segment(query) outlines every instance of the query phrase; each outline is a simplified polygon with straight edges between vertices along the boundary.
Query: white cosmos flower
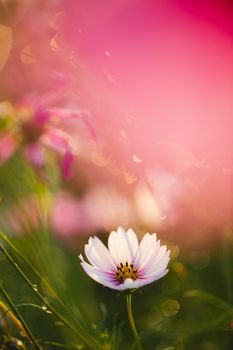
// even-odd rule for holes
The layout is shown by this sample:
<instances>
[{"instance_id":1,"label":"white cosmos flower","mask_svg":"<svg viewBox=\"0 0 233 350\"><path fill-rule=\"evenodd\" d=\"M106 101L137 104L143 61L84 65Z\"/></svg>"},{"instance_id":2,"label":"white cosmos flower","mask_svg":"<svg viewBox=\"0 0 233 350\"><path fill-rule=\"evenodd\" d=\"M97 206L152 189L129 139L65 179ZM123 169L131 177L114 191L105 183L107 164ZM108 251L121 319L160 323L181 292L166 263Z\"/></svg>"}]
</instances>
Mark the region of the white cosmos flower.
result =
<instances>
[{"instance_id":1,"label":"white cosmos flower","mask_svg":"<svg viewBox=\"0 0 233 350\"><path fill-rule=\"evenodd\" d=\"M100 239L95 236L89 238L88 244L85 245L85 253L89 263L85 262L82 255L80 253L81 264L84 270L92 279L101 284L110 288L118 290L133 289L138 288L151 283L166 275L168 271L167 266L170 259L169 255L170 253L165 245L161 246L155 233L152 234L146 233L139 244L137 236L132 229L126 231L119 226L117 232L113 231L110 234L108 240L108 250Z\"/></svg>"}]
</instances>

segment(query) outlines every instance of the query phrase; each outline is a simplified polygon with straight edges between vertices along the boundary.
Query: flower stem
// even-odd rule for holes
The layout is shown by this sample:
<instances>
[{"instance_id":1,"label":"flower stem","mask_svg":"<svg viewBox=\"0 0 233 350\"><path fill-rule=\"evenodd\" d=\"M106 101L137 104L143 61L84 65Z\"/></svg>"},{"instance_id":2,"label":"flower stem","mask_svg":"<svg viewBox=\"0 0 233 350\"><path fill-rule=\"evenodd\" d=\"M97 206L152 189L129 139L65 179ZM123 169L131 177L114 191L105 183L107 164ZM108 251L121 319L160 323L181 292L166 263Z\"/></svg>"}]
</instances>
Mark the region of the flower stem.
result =
<instances>
[{"instance_id":1,"label":"flower stem","mask_svg":"<svg viewBox=\"0 0 233 350\"><path fill-rule=\"evenodd\" d=\"M132 330L135 340L137 347L138 350L142 350L142 348L139 336L134 322L132 311L132 293L128 293L126 297L127 301L127 309L128 315L130 326Z\"/></svg>"}]
</instances>

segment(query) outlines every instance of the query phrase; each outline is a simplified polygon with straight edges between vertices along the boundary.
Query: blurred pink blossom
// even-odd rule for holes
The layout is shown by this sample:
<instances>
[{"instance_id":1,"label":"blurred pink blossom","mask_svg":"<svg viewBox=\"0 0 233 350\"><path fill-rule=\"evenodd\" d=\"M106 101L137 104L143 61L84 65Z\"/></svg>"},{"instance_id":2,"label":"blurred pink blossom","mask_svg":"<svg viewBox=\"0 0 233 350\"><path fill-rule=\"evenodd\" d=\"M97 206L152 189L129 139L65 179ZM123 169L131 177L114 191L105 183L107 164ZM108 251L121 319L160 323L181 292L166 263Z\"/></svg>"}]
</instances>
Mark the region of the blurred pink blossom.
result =
<instances>
[{"instance_id":1,"label":"blurred pink blossom","mask_svg":"<svg viewBox=\"0 0 233 350\"><path fill-rule=\"evenodd\" d=\"M72 175L72 169L75 157L72 139L72 135L69 131L69 123L73 125L72 120L77 118L82 124L83 113L80 111L75 111L67 108L54 108L42 104L48 101L48 94L40 97L31 96L25 97L18 105L17 115L20 121L20 126L22 131L22 135L24 143L24 152L28 160L36 167L40 167L44 166L46 159L46 149L54 151L61 160L60 162L60 166L64 179L69 179ZM52 95L51 101L58 98L56 94ZM80 136L76 134L75 137Z\"/></svg>"},{"instance_id":2,"label":"blurred pink blossom","mask_svg":"<svg viewBox=\"0 0 233 350\"><path fill-rule=\"evenodd\" d=\"M93 230L110 230L117 226L118 222L128 225L135 222L135 216L133 212L133 208L128 199L124 194L117 193L113 188L100 186L88 191L82 199L75 198L72 194L64 193L60 194L55 201L51 219L54 228L57 233L64 236L83 233L89 233Z\"/></svg>"},{"instance_id":3,"label":"blurred pink blossom","mask_svg":"<svg viewBox=\"0 0 233 350\"><path fill-rule=\"evenodd\" d=\"M45 158L44 153L40 146L37 144L31 144L26 146L25 145L24 153L27 160L37 168L42 168L45 164Z\"/></svg>"},{"instance_id":4,"label":"blurred pink blossom","mask_svg":"<svg viewBox=\"0 0 233 350\"><path fill-rule=\"evenodd\" d=\"M94 227L91 222L84 208L83 207L82 202L74 198L73 196L65 194L61 194L56 200L52 214L51 221L52 219L52 225L56 233L63 236L72 235L79 233L89 232L89 230L94 229Z\"/></svg>"},{"instance_id":5,"label":"blurred pink blossom","mask_svg":"<svg viewBox=\"0 0 233 350\"><path fill-rule=\"evenodd\" d=\"M10 133L6 133L4 134L0 134L0 165L6 161L7 159L11 157L11 156L14 152L16 148L16 141L14 137Z\"/></svg>"}]
</instances>

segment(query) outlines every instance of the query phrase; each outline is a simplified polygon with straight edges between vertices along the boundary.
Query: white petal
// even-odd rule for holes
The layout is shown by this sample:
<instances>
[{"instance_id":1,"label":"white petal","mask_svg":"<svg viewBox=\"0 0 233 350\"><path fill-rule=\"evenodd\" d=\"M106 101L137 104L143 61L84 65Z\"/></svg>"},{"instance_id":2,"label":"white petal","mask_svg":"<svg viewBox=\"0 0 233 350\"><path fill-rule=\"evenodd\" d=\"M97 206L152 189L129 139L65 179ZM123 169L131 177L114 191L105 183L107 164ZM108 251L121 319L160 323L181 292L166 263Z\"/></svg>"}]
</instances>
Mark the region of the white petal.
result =
<instances>
[{"instance_id":1,"label":"white petal","mask_svg":"<svg viewBox=\"0 0 233 350\"><path fill-rule=\"evenodd\" d=\"M106 266L108 263L110 267L111 264L111 266L115 272L116 267L111 255L109 251L99 238L95 236L94 239L96 246L97 250L98 248L99 253L105 261Z\"/></svg>"},{"instance_id":2,"label":"white petal","mask_svg":"<svg viewBox=\"0 0 233 350\"><path fill-rule=\"evenodd\" d=\"M167 268L164 272L164 270L157 274L156 274L152 277L143 279L141 283L141 286L144 286L150 284L163 277L167 274L169 270Z\"/></svg>"},{"instance_id":3,"label":"white petal","mask_svg":"<svg viewBox=\"0 0 233 350\"><path fill-rule=\"evenodd\" d=\"M138 242L137 238L135 234L131 229L126 232L126 231L119 227L117 231L118 232L113 231L110 233L108 241L108 245L110 253L111 254L113 258L115 263L118 264L121 262L124 264L126 262L130 263L134 261L134 257L138 249Z\"/></svg>"},{"instance_id":4,"label":"white petal","mask_svg":"<svg viewBox=\"0 0 233 350\"><path fill-rule=\"evenodd\" d=\"M91 236L87 245L85 245L85 253L89 261L92 265L104 270L109 271L115 270L115 265L111 256L109 252L102 242L96 237L92 238Z\"/></svg>"},{"instance_id":5,"label":"white petal","mask_svg":"<svg viewBox=\"0 0 233 350\"><path fill-rule=\"evenodd\" d=\"M123 283L118 286L118 289L121 290L132 289L136 289L140 287L141 283L141 281L139 279L135 280L133 280L129 278L127 278Z\"/></svg>"},{"instance_id":6,"label":"white petal","mask_svg":"<svg viewBox=\"0 0 233 350\"><path fill-rule=\"evenodd\" d=\"M139 246L138 252L137 253L135 257L135 265L139 268L141 268L147 265L151 258L153 258L158 254L160 247L160 241L158 240L157 242L157 238L156 234L149 235L151 234L147 233L143 238Z\"/></svg>"},{"instance_id":7,"label":"white petal","mask_svg":"<svg viewBox=\"0 0 233 350\"><path fill-rule=\"evenodd\" d=\"M163 246L159 248L159 251L155 252L155 254L154 255L152 250L152 253L149 259L146 259L146 261L142 263L139 269L143 270L147 270L154 269L157 265L158 267L163 263L164 259L165 261L167 256L168 258L170 253L170 250L168 254L167 247L165 246Z\"/></svg>"},{"instance_id":8,"label":"white petal","mask_svg":"<svg viewBox=\"0 0 233 350\"><path fill-rule=\"evenodd\" d=\"M127 234L129 238L132 250L132 254L134 257L136 253L137 253L139 245L137 236L133 230L132 229L128 229L127 232Z\"/></svg>"},{"instance_id":9,"label":"white petal","mask_svg":"<svg viewBox=\"0 0 233 350\"><path fill-rule=\"evenodd\" d=\"M167 252L161 259L150 266L147 266L147 267L140 270L139 271L140 276L151 277L165 270L166 269L170 259L169 255L171 251L167 251Z\"/></svg>"},{"instance_id":10,"label":"white petal","mask_svg":"<svg viewBox=\"0 0 233 350\"><path fill-rule=\"evenodd\" d=\"M84 259L82 254L78 254L80 255L78 256L81 261L82 261L83 263Z\"/></svg>"},{"instance_id":11,"label":"white petal","mask_svg":"<svg viewBox=\"0 0 233 350\"><path fill-rule=\"evenodd\" d=\"M94 280L99 283L110 288L115 289L119 289L116 287L118 287L114 274L107 273L100 270L83 261L82 263L81 261L81 265L86 273Z\"/></svg>"}]
</instances>

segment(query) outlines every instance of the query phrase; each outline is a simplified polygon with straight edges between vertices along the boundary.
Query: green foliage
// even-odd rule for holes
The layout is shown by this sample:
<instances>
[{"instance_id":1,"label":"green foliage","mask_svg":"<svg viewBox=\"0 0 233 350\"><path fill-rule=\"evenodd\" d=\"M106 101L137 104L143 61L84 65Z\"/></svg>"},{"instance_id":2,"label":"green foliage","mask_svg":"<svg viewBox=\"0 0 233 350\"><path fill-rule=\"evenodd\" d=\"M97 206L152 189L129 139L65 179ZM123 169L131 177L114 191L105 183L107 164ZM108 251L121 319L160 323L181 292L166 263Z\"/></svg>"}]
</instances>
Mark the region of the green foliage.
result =
<instances>
[{"instance_id":1,"label":"green foliage","mask_svg":"<svg viewBox=\"0 0 233 350\"><path fill-rule=\"evenodd\" d=\"M1 233L1 246L2 256L1 267L7 269L7 274L1 274L1 298L22 325L27 335L22 337L22 332L11 323L9 335L21 340L27 348L42 349L64 348L69 349L93 349L114 350L134 348L132 337L127 321L125 296L95 284L86 277L81 269L77 258L70 250L59 243L50 232L45 232L42 227L39 232L34 232L23 237L10 240ZM135 294L134 311L140 333L143 349L165 350L178 349L201 349L205 350L218 349L230 350L232 342L232 331L233 309L232 304L221 296L221 288L212 289L219 284L214 281L209 281L209 291L186 288L191 286L200 288L209 275L213 267L219 265L219 255L213 255L210 264L202 270L194 271L189 261L183 257L180 261L186 266L187 272L186 277L180 277L172 270L167 277L156 284L146 287ZM173 284L179 281L179 288L173 289ZM7 313L1 319L9 321ZM233 257L229 256L229 264ZM215 277L221 280L221 275Z\"/></svg>"}]
</instances>

